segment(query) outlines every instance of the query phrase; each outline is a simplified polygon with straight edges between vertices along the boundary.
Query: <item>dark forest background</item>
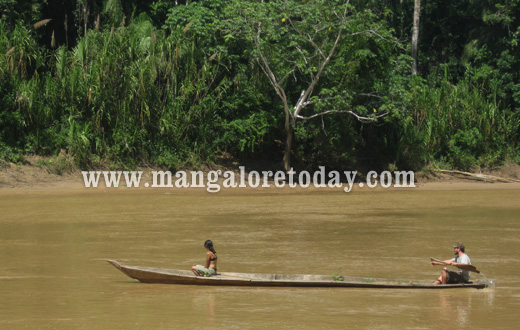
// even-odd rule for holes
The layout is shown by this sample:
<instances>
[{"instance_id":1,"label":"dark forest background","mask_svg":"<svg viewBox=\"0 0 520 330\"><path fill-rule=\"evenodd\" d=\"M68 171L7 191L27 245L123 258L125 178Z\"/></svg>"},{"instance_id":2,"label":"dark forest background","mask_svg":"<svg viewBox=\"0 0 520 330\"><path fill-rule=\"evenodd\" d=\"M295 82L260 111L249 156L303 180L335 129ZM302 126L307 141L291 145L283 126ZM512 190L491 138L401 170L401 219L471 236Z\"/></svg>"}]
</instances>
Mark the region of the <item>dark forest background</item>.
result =
<instances>
[{"instance_id":1,"label":"dark forest background","mask_svg":"<svg viewBox=\"0 0 520 330\"><path fill-rule=\"evenodd\" d=\"M108 163L127 168L148 164L172 169L195 168L214 163L238 162L282 164L287 136L284 105L261 64L264 57L279 76L284 92L293 105L318 72L323 59L318 49L330 50L337 35L342 33L337 48L315 87L310 106L301 111L308 119L294 120L292 132L291 165L300 170L326 166L330 169L386 169L419 170L427 166L465 170L496 167L508 162L519 163L520 107L520 0L453 0L422 1L418 45L418 75L412 74L411 46L415 0L368 1L304 0L269 1L219 0L180 1L58 0L0 0L0 162L23 163L27 154L64 157L83 169ZM346 12L344 20L336 19Z\"/></svg>"}]
</instances>

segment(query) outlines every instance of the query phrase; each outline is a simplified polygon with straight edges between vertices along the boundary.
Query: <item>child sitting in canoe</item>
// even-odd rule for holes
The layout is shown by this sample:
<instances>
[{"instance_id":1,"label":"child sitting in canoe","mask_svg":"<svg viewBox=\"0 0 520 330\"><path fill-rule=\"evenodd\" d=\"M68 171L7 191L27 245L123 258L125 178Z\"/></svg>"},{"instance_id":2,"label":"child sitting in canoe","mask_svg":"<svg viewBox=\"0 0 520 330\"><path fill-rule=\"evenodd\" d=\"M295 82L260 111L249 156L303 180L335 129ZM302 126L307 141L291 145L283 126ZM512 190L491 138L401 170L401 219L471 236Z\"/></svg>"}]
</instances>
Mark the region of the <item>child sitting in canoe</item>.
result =
<instances>
[{"instance_id":1,"label":"child sitting in canoe","mask_svg":"<svg viewBox=\"0 0 520 330\"><path fill-rule=\"evenodd\" d=\"M205 266L200 265L192 266L192 270L195 275L209 277L217 274L217 256L211 240L206 240L203 246L207 249L206 258L206 262Z\"/></svg>"}]
</instances>

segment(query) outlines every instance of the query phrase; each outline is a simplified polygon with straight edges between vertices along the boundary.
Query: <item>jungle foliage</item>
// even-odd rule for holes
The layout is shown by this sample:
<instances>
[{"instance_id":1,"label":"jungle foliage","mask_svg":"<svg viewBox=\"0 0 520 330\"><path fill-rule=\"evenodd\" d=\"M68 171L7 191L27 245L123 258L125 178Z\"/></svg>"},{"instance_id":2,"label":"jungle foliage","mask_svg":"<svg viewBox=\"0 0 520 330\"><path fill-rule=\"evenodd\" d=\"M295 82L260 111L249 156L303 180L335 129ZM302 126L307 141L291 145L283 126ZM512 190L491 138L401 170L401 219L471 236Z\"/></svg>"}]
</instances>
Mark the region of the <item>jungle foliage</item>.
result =
<instances>
[{"instance_id":1,"label":"jungle foliage","mask_svg":"<svg viewBox=\"0 0 520 330\"><path fill-rule=\"evenodd\" d=\"M477 167L494 167L508 160L520 163L519 149L520 125L520 0L471 0L423 2L419 38L418 76L411 75L410 43L413 19L414 0L371 1L343 0L201 0L197 1L163 0L153 1L87 0L64 1L50 0L0 0L0 160L22 163L26 154L56 156L65 153L84 169L107 160L123 168L145 164L169 168L196 167L225 159L254 162L262 159L281 164L287 139L287 116L293 122L290 130L292 167L310 170L322 165L332 169L419 169L429 164L466 170ZM318 75L302 111L295 114L296 104ZM320 68L337 40L337 48L327 65ZM275 87L266 67L274 74L280 88Z\"/></svg>"}]
</instances>

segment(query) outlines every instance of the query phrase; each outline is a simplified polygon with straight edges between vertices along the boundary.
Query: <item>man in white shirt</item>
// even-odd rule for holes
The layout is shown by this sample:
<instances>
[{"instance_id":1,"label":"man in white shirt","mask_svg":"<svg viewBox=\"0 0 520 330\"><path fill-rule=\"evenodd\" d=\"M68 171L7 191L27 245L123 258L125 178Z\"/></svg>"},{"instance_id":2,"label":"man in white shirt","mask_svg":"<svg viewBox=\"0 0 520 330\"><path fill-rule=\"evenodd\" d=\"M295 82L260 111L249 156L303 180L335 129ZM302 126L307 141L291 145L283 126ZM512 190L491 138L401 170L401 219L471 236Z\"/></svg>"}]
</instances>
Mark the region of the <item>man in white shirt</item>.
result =
<instances>
[{"instance_id":1,"label":"man in white shirt","mask_svg":"<svg viewBox=\"0 0 520 330\"><path fill-rule=\"evenodd\" d=\"M437 280L433 282L434 285L443 284L451 284L468 283L470 276L471 272L467 270L461 269L466 265L471 265L471 262L469 256L465 254L465 246L461 243L457 243L453 246L455 257L449 260L446 260L442 262L434 261L430 262L432 266L439 265L451 265L457 267L459 267L458 271L449 270L445 266L442 271L441 276Z\"/></svg>"}]
</instances>

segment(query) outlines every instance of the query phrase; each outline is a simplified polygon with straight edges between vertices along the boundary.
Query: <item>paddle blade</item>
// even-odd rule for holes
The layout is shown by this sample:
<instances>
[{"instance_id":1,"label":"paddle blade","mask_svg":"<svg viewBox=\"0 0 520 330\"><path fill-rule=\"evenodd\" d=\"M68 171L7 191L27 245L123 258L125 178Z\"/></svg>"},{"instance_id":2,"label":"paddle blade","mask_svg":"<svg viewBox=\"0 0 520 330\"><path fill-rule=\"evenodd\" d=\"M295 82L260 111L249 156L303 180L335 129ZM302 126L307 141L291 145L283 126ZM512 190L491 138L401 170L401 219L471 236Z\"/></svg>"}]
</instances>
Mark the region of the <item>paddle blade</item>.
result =
<instances>
[{"instance_id":1,"label":"paddle blade","mask_svg":"<svg viewBox=\"0 0 520 330\"><path fill-rule=\"evenodd\" d=\"M481 272L479 271L478 271L476 267L472 265L459 265L461 266L456 266L460 269L468 271L474 272L478 274Z\"/></svg>"}]
</instances>

